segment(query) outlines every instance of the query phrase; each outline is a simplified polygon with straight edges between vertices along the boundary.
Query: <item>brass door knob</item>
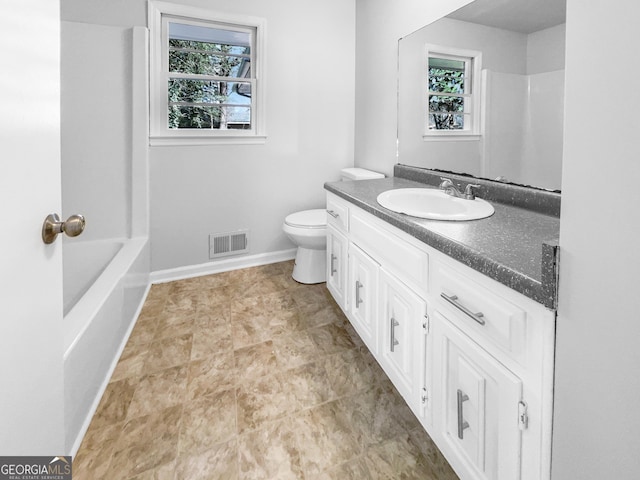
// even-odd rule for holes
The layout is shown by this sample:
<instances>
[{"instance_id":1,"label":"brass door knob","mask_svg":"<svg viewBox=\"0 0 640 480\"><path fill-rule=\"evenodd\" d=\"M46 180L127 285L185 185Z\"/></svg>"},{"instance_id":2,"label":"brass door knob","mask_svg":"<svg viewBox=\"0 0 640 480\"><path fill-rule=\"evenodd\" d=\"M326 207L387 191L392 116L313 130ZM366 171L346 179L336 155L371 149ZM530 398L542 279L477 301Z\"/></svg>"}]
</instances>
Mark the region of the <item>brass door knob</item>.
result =
<instances>
[{"instance_id":1,"label":"brass door knob","mask_svg":"<svg viewBox=\"0 0 640 480\"><path fill-rule=\"evenodd\" d=\"M50 244L54 242L58 234L64 233L70 237L74 237L80 235L84 230L86 224L85 219L82 215L72 215L64 222L60 222L60 217L55 213L48 215L45 219L42 230L42 238L45 244Z\"/></svg>"}]
</instances>

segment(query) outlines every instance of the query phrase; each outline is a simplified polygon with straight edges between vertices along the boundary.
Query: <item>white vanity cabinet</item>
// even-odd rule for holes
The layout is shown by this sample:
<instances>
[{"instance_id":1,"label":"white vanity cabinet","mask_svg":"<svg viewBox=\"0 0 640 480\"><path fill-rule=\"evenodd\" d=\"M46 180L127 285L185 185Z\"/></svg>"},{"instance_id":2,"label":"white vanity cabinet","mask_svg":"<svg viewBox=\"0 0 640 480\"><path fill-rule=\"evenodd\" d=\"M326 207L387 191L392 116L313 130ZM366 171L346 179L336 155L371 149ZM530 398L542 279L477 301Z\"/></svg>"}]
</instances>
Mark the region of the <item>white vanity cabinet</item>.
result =
<instances>
[{"instance_id":1,"label":"white vanity cabinet","mask_svg":"<svg viewBox=\"0 0 640 480\"><path fill-rule=\"evenodd\" d=\"M424 425L429 419L428 387L429 373L425 360L427 356L427 303L425 299L428 280L428 255L423 251L407 243L390 231L386 230L383 222L332 194L328 194L327 208L329 220L327 242L328 288L357 332L412 410ZM348 257L346 283L343 287L340 266L345 264L344 256ZM349 219L343 218L346 211Z\"/></svg>"},{"instance_id":2,"label":"white vanity cabinet","mask_svg":"<svg viewBox=\"0 0 640 480\"><path fill-rule=\"evenodd\" d=\"M432 255L430 282L433 296L431 321L434 350L434 410L442 413L435 417L435 435L443 439L438 445L462 479L494 480L547 479L550 475L550 463L555 314L541 305L495 281L443 255Z\"/></svg>"},{"instance_id":3,"label":"white vanity cabinet","mask_svg":"<svg viewBox=\"0 0 640 480\"><path fill-rule=\"evenodd\" d=\"M328 276L328 288L383 369L462 480L542 480L550 478L550 468L555 312L453 259L334 194L327 193L329 217L327 263L333 274Z\"/></svg>"}]
</instances>

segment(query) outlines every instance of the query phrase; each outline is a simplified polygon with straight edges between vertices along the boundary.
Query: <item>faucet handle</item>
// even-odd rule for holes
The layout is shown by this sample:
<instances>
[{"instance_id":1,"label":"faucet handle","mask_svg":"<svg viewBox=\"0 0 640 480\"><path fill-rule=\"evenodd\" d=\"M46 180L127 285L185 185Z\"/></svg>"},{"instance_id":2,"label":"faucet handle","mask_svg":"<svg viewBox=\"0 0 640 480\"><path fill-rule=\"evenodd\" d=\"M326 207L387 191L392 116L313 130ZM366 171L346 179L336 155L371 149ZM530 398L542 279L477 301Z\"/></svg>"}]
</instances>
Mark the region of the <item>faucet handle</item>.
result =
<instances>
[{"instance_id":1,"label":"faucet handle","mask_svg":"<svg viewBox=\"0 0 640 480\"><path fill-rule=\"evenodd\" d=\"M480 185L476 184L467 184L465 188L464 194L465 198L473 200L474 198L475 200L475 194L474 189L480 188Z\"/></svg>"},{"instance_id":2,"label":"faucet handle","mask_svg":"<svg viewBox=\"0 0 640 480\"><path fill-rule=\"evenodd\" d=\"M440 177L440 178L442 182L440 185L440 188L446 188L446 187L454 185L451 179L446 177Z\"/></svg>"}]
</instances>

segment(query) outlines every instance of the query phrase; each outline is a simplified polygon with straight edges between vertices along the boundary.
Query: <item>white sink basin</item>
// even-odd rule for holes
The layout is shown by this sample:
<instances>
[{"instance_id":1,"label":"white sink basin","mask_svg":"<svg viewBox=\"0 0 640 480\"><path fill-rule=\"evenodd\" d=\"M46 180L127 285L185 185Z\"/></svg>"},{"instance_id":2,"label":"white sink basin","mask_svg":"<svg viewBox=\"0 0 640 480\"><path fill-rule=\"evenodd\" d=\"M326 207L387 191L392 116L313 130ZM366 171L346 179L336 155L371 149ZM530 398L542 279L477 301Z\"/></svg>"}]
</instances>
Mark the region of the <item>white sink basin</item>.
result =
<instances>
[{"instance_id":1,"label":"white sink basin","mask_svg":"<svg viewBox=\"0 0 640 480\"><path fill-rule=\"evenodd\" d=\"M495 212L494 208L490 203L478 198L471 200L453 197L441 190L425 188L402 188L383 192L377 198L377 202L382 206L395 212L421 218L452 221L474 220L489 217Z\"/></svg>"}]
</instances>

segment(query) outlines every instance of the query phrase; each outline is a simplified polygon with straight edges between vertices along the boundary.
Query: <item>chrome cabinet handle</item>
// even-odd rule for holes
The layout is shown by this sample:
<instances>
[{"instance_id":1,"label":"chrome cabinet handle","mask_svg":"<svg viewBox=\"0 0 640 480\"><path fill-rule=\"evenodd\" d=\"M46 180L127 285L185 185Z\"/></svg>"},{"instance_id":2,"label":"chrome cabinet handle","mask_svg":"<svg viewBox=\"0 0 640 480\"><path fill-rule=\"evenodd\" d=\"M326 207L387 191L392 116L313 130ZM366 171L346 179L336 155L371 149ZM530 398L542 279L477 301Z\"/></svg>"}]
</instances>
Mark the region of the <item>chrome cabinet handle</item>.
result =
<instances>
[{"instance_id":1,"label":"chrome cabinet handle","mask_svg":"<svg viewBox=\"0 0 640 480\"><path fill-rule=\"evenodd\" d=\"M337 256L336 256L333 254L331 254L330 271L332 277L337 271L337 270L335 267L335 260L337 260Z\"/></svg>"},{"instance_id":2,"label":"chrome cabinet handle","mask_svg":"<svg viewBox=\"0 0 640 480\"><path fill-rule=\"evenodd\" d=\"M393 317L391 317L390 322L390 351L394 353L395 346L399 344L399 341L396 340L395 335L395 327L399 325L399 321L398 323Z\"/></svg>"},{"instance_id":3,"label":"chrome cabinet handle","mask_svg":"<svg viewBox=\"0 0 640 480\"><path fill-rule=\"evenodd\" d=\"M339 214L332 210L327 210L327 213L332 216L332 217L337 219L339 216Z\"/></svg>"},{"instance_id":4,"label":"chrome cabinet handle","mask_svg":"<svg viewBox=\"0 0 640 480\"><path fill-rule=\"evenodd\" d=\"M58 235L64 232L68 237L75 237L81 234L84 230L86 224L85 219L82 215L72 215L65 222L60 221L60 217L56 213L52 213L45 218L42 229L42 239L45 244L50 244L54 242Z\"/></svg>"},{"instance_id":5,"label":"chrome cabinet handle","mask_svg":"<svg viewBox=\"0 0 640 480\"><path fill-rule=\"evenodd\" d=\"M356 309L363 301L360 295L360 290L362 286L363 288L363 284L358 280L355 285Z\"/></svg>"},{"instance_id":6,"label":"chrome cabinet handle","mask_svg":"<svg viewBox=\"0 0 640 480\"><path fill-rule=\"evenodd\" d=\"M454 295L449 296L442 292L441 297L461 311L468 316L481 325L485 325L484 314L481 312L477 312L475 313L471 311L462 304L458 302L458 296Z\"/></svg>"},{"instance_id":7,"label":"chrome cabinet handle","mask_svg":"<svg viewBox=\"0 0 640 480\"><path fill-rule=\"evenodd\" d=\"M469 399L468 395L464 394L462 390L458 389L457 392L457 432L458 438L462 440L464 434L464 430L469 427L468 422L464 420L463 415L463 403Z\"/></svg>"}]
</instances>

